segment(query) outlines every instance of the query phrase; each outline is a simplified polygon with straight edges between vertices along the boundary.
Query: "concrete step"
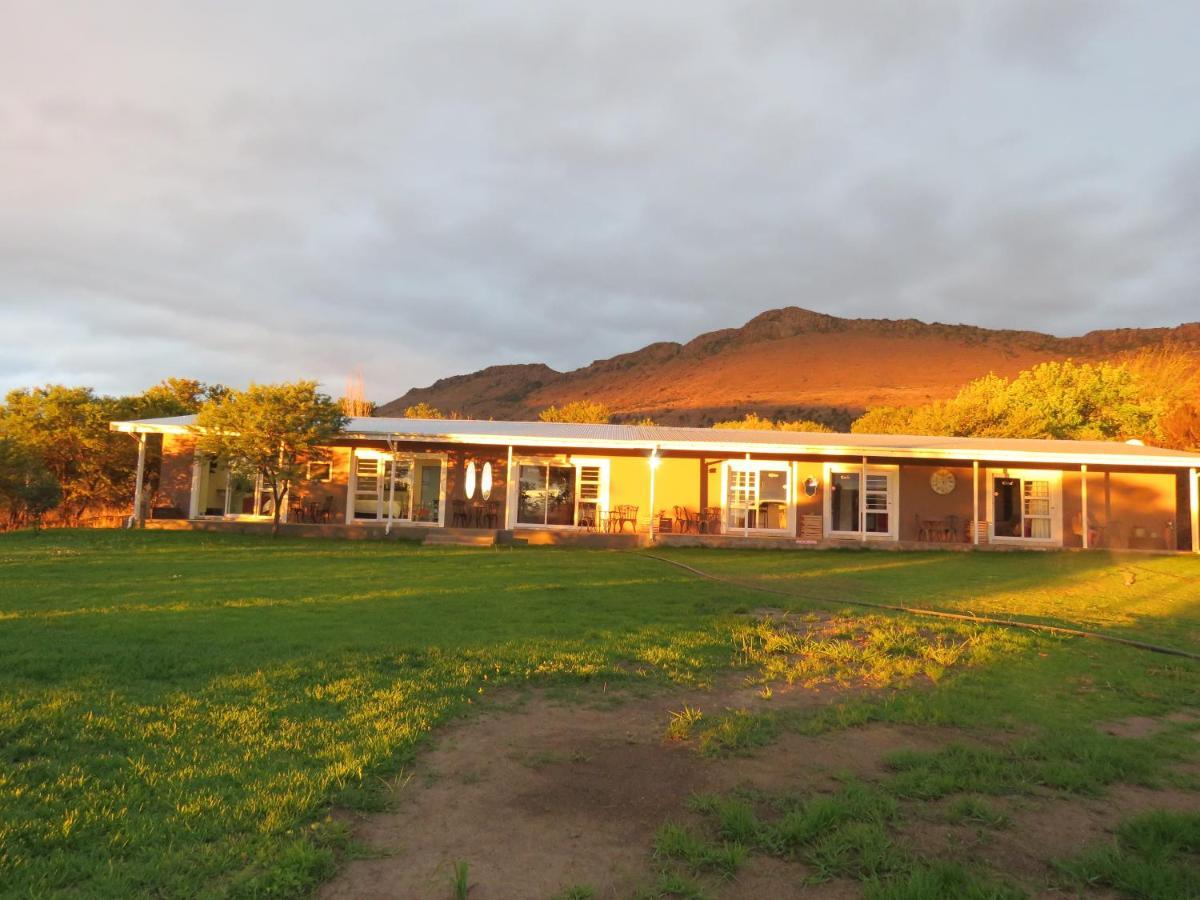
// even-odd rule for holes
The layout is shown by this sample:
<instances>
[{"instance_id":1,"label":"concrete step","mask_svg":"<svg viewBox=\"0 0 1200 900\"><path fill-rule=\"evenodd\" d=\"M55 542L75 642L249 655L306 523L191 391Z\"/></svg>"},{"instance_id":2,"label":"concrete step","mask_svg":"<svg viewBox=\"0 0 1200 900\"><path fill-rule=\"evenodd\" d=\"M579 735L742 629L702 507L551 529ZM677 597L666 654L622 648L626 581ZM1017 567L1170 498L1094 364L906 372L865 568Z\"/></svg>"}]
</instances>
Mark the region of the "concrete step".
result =
<instances>
[{"instance_id":1,"label":"concrete step","mask_svg":"<svg viewBox=\"0 0 1200 900\"><path fill-rule=\"evenodd\" d=\"M480 531L472 532L456 531L452 532L436 531L431 531L425 537L422 543L428 546L493 546L496 542L496 533L492 531Z\"/></svg>"}]
</instances>

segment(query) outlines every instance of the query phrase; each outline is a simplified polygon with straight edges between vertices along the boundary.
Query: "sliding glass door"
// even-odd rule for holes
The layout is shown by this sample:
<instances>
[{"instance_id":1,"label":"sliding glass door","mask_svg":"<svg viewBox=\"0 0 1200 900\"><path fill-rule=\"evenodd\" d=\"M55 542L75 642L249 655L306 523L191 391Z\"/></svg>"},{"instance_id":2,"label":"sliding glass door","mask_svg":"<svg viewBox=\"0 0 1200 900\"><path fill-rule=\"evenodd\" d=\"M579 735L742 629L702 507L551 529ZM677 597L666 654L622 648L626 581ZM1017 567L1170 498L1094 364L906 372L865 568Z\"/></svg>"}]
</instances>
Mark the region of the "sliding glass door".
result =
<instances>
[{"instance_id":1,"label":"sliding glass door","mask_svg":"<svg viewBox=\"0 0 1200 900\"><path fill-rule=\"evenodd\" d=\"M572 465L538 464L519 465L519 492L517 510L517 523L524 525L544 525L567 526L576 524L575 512L576 500L576 468Z\"/></svg>"},{"instance_id":2,"label":"sliding glass door","mask_svg":"<svg viewBox=\"0 0 1200 900\"><path fill-rule=\"evenodd\" d=\"M197 458L194 469L195 484L193 499L193 515L200 517L223 518L268 518L274 515L274 497L260 474L243 474L231 471L226 464L211 458ZM282 510L286 519L286 494Z\"/></svg>"},{"instance_id":3,"label":"sliding glass door","mask_svg":"<svg viewBox=\"0 0 1200 900\"><path fill-rule=\"evenodd\" d=\"M580 525L598 526L607 507L609 469L607 460L581 459L570 462L530 459L517 463L515 525L534 526L568 527Z\"/></svg>"},{"instance_id":4,"label":"sliding glass door","mask_svg":"<svg viewBox=\"0 0 1200 900\"><path fill-rule=\"evenodd\" d=\"M385 452L368 450L357 450L353 460L351 486L352 501L350 507L352 521L383 521L389 518L393 521L441 524L445 461L440 457L398 455L394 458Z\"/></svg>"},{"instance_id":5,"label":"sliding glass door","mask_svg":"<svg viewBox=\"0 0 1200 900\"><path fill-rule=\"evenodd\" d=\"M897 471L894 466L867 466L864 473L863 467L854 465L830 465L828 469L826 509L826 529L830 536L893 539L897 538L897 501L896 497Z\"/></svg>"}]
</instances>

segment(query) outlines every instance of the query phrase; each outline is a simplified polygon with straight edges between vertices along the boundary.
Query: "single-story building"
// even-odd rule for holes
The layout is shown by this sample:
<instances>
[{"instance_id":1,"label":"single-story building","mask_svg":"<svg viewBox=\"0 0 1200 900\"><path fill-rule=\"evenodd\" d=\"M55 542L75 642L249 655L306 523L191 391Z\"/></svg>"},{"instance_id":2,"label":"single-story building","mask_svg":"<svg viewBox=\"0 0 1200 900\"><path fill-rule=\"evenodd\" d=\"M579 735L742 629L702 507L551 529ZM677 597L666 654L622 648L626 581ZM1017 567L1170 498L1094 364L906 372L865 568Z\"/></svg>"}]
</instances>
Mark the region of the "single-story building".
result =
<instances>
[{"instance_id":1,"label":"single-story building","mask_svg":"<svg viewBox=\"0 0 1200 900\"><path fill-rule=\"evenodd\" d=\"M650 540L699 543L766 542L780 545L967 546L1052 548L1093 547L1200 551L1197 471L1200 455L1134 443L790 432L673 427L371 417L353 419L322 459L313 459L280 513L291 529L366 536L441 532L558 543L591 533L638 544ZM193 416L111 423L113 429L141 437L163 435L162 469L155 498L137 501L135 518L162 527L223 527L270 521L272 500L261 484L230 472L220 461L197 455Z\"/></svg>"}]
</instances>

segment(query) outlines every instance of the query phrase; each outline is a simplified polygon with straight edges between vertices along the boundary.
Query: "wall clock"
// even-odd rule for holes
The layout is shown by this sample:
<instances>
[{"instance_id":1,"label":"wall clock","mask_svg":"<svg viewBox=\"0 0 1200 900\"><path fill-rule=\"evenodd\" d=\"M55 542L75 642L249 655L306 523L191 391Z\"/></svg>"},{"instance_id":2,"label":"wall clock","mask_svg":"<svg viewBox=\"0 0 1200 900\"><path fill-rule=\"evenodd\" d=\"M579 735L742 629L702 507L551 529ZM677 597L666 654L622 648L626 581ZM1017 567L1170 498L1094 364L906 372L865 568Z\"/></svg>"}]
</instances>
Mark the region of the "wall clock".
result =
<instances>
[{"instance_id":1,"label":"wall clock","mask_svg":"<svg viewBox=\"0 0 1200 900\"><path fill-rule=\"evenodd\" d=\"M943 495L951 493L954 489L956 485L956 478L953 472L946 468L939 468L930 475L930 484L933 491L938 494Z\"/></svg>"}]
</instances>

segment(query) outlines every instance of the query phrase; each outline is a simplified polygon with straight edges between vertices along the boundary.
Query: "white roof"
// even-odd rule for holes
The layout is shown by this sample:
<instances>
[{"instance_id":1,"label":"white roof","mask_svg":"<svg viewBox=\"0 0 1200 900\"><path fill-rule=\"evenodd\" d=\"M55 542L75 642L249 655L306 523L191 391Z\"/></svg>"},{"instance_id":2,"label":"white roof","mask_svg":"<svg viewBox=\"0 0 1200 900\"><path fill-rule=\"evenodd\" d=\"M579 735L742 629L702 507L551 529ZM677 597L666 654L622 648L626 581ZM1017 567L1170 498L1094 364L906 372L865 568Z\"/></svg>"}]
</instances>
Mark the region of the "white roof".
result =
<instances>
[{"instance_id":1,"label":"white roof","mask_svg":"<svg viewBox=\"0 0 1200 900\"><path fill-rule=\"evenodd\" d=\"M360 417L350 419L345 432L347 438L411 440L434 443L601 450L610 449L707 452L728 457L752 454L939 459L968 461L1091 464L1178 468L1200 466L1200 454L1119 442L800 432L631 425L497 421L491 420ZM111 423L117 431L187 434L194 423L195 415Z\"/></svg>"}]
</instances>

